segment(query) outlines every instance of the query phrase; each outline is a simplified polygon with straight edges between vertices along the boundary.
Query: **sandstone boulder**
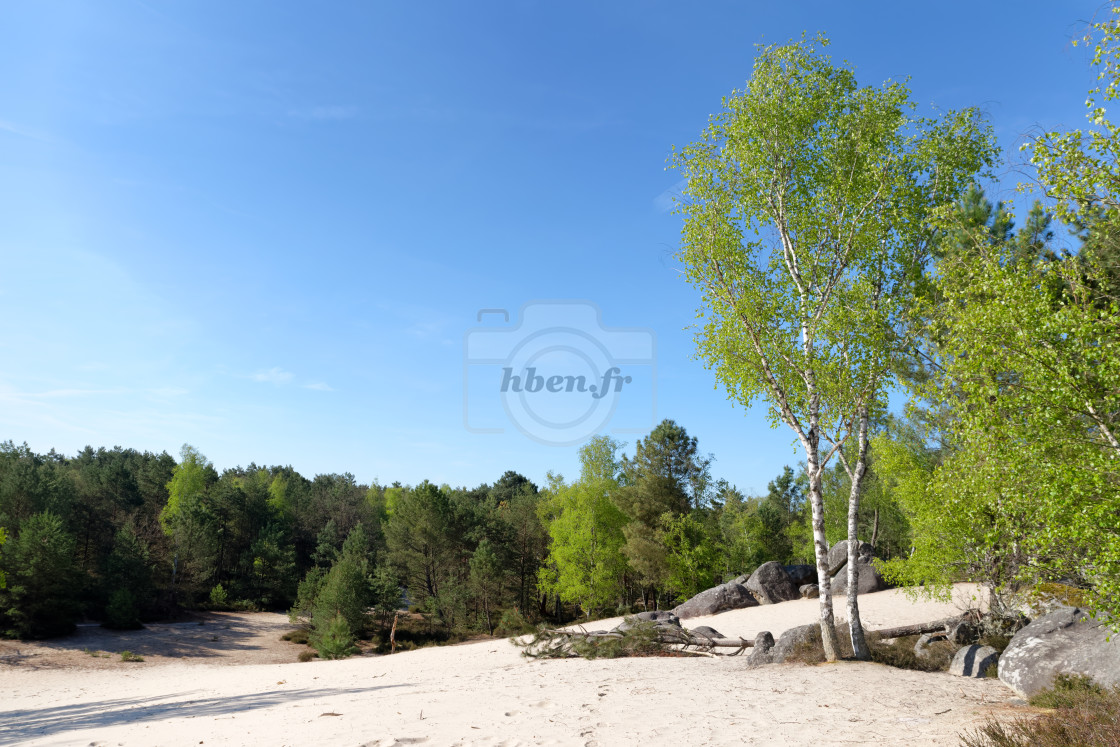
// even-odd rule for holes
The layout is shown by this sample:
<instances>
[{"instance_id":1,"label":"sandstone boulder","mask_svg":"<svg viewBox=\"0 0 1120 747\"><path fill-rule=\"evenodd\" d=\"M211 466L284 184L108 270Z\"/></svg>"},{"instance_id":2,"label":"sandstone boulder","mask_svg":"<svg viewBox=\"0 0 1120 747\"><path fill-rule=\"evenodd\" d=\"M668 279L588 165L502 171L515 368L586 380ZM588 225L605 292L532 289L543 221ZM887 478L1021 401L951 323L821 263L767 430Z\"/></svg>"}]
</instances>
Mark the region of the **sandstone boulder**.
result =
<instances>
[{"instance_id":1,"label":"sandstone boulder","mask_svg":"<svg viewBox=\"0 0 1120 747\"><path fill-rule=\"evenodd\" d=\"M919 658L926 659L930 657L931 653L930 648L933 643L948 641L947 633L943 632L928 633L923 634L919 637L914 646L914 653Z\"/></svg>"},{"instance_id":2,"label":"sandstone boulder","mask_svg":"<svg viewBox=\"0 0 1120 747\"><path fill-rule=\"evenodd\" d=\"M801 597L806 599L819 598L820 594L819 587L816 583L802 585L799 589L799 593Z\"/></svg>"},{"instance_id":3,"label":"sandstone boulder","mask_svg":"<svg viewBox=\"0 0 1120 747\"><path fill-rule=\"evenodd\" d=\"M817 570L815 566L809 565L799 564L782 566L793 583L796 588L805 585L817 583Z\"/></svg>"},{"instance_id":4,"label":"sandstone boulder","mask_svg":"<svg viewBox=\"0 0 1120 747\"><path fill-rule=\"evenodd\" d=\"M861 555L857 559L857 565L859 572L857 594L863 594L886 590L889 586L875 567L870 556ZM847 568L845 563L836 575L832 578L831 593L835 595L847 593Z\"/></svg>"},{"instance_id":5,"label":"sandstone boulder","mask_svg":"<svg viewBox=\"0 0 1120 747\"><path fill-rule=\"evenodd\" d=\"M751 652L748 657L748 664L752 666L757 666L765 664L773 663L773 653L775 646L775 640L770 632L766 631L762 631L756 635Z\"/></svg>"},{"instance_id":6,"label":"sandstone boulder","mask_svg":"<svg viewBox=\"0 0 1120 747\"><path fill-rule=\"evenodd\" d=\"M1120 686L1120 638L1099 621L1094 619L1084 610L1074 607L1061 607L1029 623L1015 634L999 660L998 669L1000 680L1024 697L1029 697L1051 686L1057 674L1086 674L1099 684L1107 687Z\"/></svg>"},{"instance_id":7,"label":"sandstone boulder","mask_svg":"<svg viewBox=\"0 0 1120 747\"><path fill-rule=\"evenodd\" d=\"M690 630L694 635L701 636L708 638L724 638L725 636L715 629L709 626L699 626Z\"/></svg>"},{"instance_id":8,"label":"sandstone boulder","mask_svg":"<svg viewBox=\"0 0 1120 747\"><path fill-rule=\"evenodd\" d=\"M819 622L789 629L782 633L776 642L771 652L770 659L773 663L783 663L795 649L802 645L810 645L821 640Z\"/></svg>"},{"instance_id":9,"label":"sandstone boulder","mask_svg":"<svg viewBox=\"0 0 1120 747\"><path fill-rule=\"evenodd\" d=\"M728 610L755 606L759 604L745 586L731 582L702 592L673 609L672 613L681 619L685 619L712 614Z\"/></svg>"},{"instance_id":10,"label":"sandstone boulder","mask_svg":"<svg viewBox=\"0 0 1120 747\"><path fill-rule=\"evenodd\" d=\"M835 577L843 566L847 563L848 557L848 540L842 540L838 542L829 550L827 558L830 576ZM860 542L857 551L857 558L862 558L866 557L869 561L873 554L873 549L871 545L865 542Z\"/></svg>"},{"instance_id":11,"label":"sandstone boulder","mask_svg":"<svg viewBox=\"0 0 1120 747\"><path fill-rule=\"evenodd\" d=\"M745 586L761 604L772 604L799 598L798 590L781 564L775 561L770 561L759 566L750 577Z\"/></svg>"},{"instance_id":12,"label":"sandstone boulder","mask_svg":"<svg viewBox=\"0 0 1120 747\"><path fill-rule=\"evenodd\" d=\"M610 632L623 632L633 627L637 624L645 622L652 622L659 628L681 628L680 621L678 616L669 611L660 610L658 611L647 611L628 616Z\"/></svg>"},{"instance_id":13,"label":"sandstone boulder","mask_svg":"<svg viewBox=\"0 0 1120 747\"><path fill-rule=\"evenodd\" d=\"M999 653L993 647L977 645L969 645L958 650L950 665L949 673L958 676L981 678L985 677L988 669L996 664L999 658Z\"/></svg>"}]
</instances>

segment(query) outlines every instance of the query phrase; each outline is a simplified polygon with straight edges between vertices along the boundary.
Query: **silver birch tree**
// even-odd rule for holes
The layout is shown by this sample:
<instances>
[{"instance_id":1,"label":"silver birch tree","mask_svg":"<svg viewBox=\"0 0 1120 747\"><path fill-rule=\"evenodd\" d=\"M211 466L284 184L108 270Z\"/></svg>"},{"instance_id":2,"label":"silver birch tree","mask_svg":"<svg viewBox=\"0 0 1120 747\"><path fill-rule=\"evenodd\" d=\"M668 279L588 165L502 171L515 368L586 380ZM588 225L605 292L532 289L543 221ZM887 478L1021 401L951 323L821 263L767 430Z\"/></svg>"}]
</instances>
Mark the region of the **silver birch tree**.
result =
<instances>
[{"instance_id":1,"label":"silver birch tree","mask_svg":"<svg viewBox=\"0 0 1120 747\"><path fill-rule=\"evenodd\" d=\"M849 612L855 655L867 658L856 598L855 531L871 413L882 406L919 265L924 261L933 213L953 200L995 156L991 134L974 109L947 113L936 120L914 117L909 89L899 82L860 88L850 67L834 65L822 51L829 41L820 35L814 40L760 48L747 87L728 96L698 141L674 152L672 163L688 180L678 212L684 216L680 253L686 276L702 293L696 351L734 400L747 407L760 397L767 402L771 423L789 426L803 450L807 466L824 647L829 661L840 657L835 627L823 516L822 472L853 432L858 439L849 508Z\"/></svg>"}]
</instances>

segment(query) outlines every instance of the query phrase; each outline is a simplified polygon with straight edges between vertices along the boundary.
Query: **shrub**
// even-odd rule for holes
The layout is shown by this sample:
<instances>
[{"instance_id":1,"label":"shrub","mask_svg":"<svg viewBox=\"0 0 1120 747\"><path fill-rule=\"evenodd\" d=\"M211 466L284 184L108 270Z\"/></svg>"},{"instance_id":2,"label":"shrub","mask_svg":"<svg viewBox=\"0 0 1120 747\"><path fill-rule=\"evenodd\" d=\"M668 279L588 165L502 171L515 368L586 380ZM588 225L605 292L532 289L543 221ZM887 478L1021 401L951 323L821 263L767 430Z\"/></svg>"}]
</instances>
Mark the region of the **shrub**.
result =
<instances>
[{"instance_id":1,"label":"shrub","mask_svg":"<svg viewBox=\"0 0 1120 747\"><path fill-rule=\"evenodd\" d=\"M318 655L315 651L311 650L303 650L298 656L298 661L302 663L309 662L318 657Z\"/></svg>"},{"instance_id":2,"label":"shrub","mask_svg":"<svg viewBox=\"0 0 1120 747\"><path fill-rule=\"evenodd\" d=\"M307 629L300 628L289 632L281 636L281 640L288 641L297 644L307 644L309 640L309 633Z\"/></svg>"},{"instance_id":3,"label":"shrub","mask_svg":"<svg viewBox=\"0 0 1120 747\"><path fill-rule=\"evenodd\" d=\"M125 650L120 653L120 660L123 662L143 662L145 658L128 650Z\"/></svg>"},{"instance_id":4,"label":"shrub","mask_svg":"<svg viewBox=\"0 0 1120 747\"><path fill-rule=\"evenodd\" d=\"M529 634L536 632L536 627L526 619L518 609L514 608L512 609L504 610L501 615L495 630L495 634L505 636Z\"/></svg>"},{"instance_id":5,"label":"shrub","mask_svg":"<svg viewBox=\"0 0 1120 747\"><path fill-rule=\"evenodd\" d=\"M344 615L340 611L328 620L314 620L309 642L323 659L336 659L345 658L353 654L358 653L358 649L353 645L355 640L353 632Z\"/></svg>"},{"instance_id":6,"label":"shrub","mask_svg":"<svg viewBox=\"0 0 1120 747\"><path fill-rule=\"evenodd\" d=\"M213 609L226 610L230 608L228 593L223 586L219 583L211 589L209 596L210 605Z\"/></svg>"},{"instance_id":7,"label":"shrub","mask_svg":"<svg viewBox=\"0 0 1120 747\"><path fill-rule=\"evenodd\" d=\"M102 626L110 629L125 630L133 630L143 628L133 593L127 588L118 588L112 592L105 610Z\"/></svg>"},{"instance_id":8,"label":"shrub","mask_svg":"<svg viewBox=\"0 0 1120 747\"><path fill-rule=\"evenodd\" d=\"M1120 689L1104 689L1087 677L1058 675L1054 687L1031 698L1031 705L1052 708L1051 712L1002 724L991 717L979 728L960 736L962 744L968 747L1082 747L1086 745L1097 745L1105 747L1120 747Z\"/></svg>"}]
</instances>

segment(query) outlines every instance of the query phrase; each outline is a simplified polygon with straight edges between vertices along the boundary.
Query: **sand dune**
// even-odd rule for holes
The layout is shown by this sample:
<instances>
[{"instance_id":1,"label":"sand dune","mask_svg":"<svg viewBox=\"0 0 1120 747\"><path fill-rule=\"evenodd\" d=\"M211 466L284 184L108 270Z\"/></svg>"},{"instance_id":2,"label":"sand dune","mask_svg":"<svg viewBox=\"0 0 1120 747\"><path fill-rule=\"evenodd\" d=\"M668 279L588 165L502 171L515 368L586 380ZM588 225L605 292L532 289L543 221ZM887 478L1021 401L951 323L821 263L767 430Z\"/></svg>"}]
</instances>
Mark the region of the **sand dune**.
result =
<instances>
[{"instance_id":1,"label":"sand dune","mask_svg":"<svg viewBox=\"0 0 1120 747\"><path fill-rule=\"evenodd\" d=\"M390 656L301 664L222 666L168 663L130 669L36 670L0 665L0 742L45 745L517 745L887 744L892 745L958 744L957 734L989 713L1008 714L1014 710L1013 693L996 680L967 680L944 674L922 674L859 662L818 666L778 665L749 669L744 658L659 658L527 661L506 641L490 641L468 645L424 649ZM774 633L817 618L815 601L798 601L689 620L688 626L711 625L727 635L751 636L765 628ZM952 614L962 604L913 603L894 590L860 598L867 628L924 621ZM957 592L962 601L973 589L962 585ZM609 620L588 627L609 628Z\"/></svg>"}]
</instances>

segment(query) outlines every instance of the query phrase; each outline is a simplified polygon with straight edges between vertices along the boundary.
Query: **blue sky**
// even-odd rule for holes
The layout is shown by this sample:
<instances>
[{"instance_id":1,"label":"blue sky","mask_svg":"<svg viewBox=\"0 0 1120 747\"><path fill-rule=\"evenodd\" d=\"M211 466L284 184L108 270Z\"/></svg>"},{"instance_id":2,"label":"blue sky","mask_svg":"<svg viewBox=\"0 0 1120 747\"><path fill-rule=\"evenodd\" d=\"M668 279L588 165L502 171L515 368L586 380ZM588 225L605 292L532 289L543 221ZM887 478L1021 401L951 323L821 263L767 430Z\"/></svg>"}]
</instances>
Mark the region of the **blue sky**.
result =
<instances>
[{"instance_id":1,"label":"blue sky","mask_svg":"<svg viewBox=\"0 0 1120 747\"><path fill-rule=\"evenodd\" d=\"M675 418L715 457L714 474L756 493L797 455L789 431L769 429L762 408L734 408L691 352L696 291L681 279L674 256L681 220L669 213L677 176L665 168L670 147L695 140L722 98L749 78L755 45L826 31L834 58L851 61L862 85L909 77L914 99L927 112L975 105L985 109L1007 154L998 191L1010 197L1021 168L1017 146L1031 130L1081 126L1091 75L1086 52L1068 42L1099 8L1099 2L906 3L512 3L27 2L0 7L0 278L0 438L71 454L87 444L177 452L188 441L222 469L245 463L290 464L305 474L351 471L360 481L477 485L514 468L541 484L548 469L575 476L577 446L542 443L509 426L501 433L473 433L463 411L466 340L482 309L507 309L515 326L522 306L541 299L586 300L598 306L603 326L648 331L655 341L656 378L641 381L643 411L622 413L635 422Z\"/></svg>"}]
</instances>

